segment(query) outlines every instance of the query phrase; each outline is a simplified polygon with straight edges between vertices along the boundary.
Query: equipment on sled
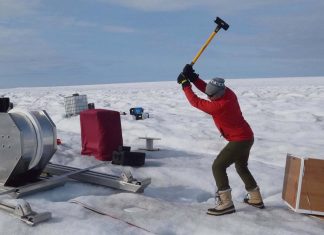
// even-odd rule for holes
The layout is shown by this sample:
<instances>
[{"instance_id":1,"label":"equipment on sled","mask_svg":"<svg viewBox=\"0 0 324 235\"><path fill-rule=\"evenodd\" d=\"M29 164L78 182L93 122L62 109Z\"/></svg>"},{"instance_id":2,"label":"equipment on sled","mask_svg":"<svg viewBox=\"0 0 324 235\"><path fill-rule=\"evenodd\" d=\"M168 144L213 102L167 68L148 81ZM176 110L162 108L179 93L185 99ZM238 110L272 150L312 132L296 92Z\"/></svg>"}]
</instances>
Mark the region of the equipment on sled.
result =
<instances>
[{"instance_id":1,"label":"equipment on sled","mask_svg":"<svg viewBox=\"0 0 324 235\"><path fill-rule=\"evenodd\" d=\"M142 192L151 182L150 178L139 181L132 177L125 180L125 174L123 173L119 176L110 175L89 170L105 165L109 164L109 162L102 163L82 169L49 163L57 148L57 137L55 125L45 110L41 111L28 111L16 109L12 109L7 113L0 113L0 195L9 195L15 198L19 198L29 194L53 188L62 185L67 181L71 179L75 180L133 192ZM50 214L37 214L30 209L28 202L24 201L15 201L19 204L14 205L13 201L9 204L5 201L0 201L0 209L20 216L20 219L33 224L43 221L50 218ZM20 208L26 208L25 210Z\"/></svg>"}]
</instances>

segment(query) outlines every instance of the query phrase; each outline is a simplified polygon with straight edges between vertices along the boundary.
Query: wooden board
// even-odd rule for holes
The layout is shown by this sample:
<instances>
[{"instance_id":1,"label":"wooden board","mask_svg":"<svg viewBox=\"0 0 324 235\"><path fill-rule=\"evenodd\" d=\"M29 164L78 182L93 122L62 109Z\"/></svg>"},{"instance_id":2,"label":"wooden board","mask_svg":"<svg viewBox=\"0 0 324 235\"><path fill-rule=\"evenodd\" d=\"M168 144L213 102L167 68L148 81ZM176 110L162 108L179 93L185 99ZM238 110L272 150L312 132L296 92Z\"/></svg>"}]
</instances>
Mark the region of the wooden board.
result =
<instances>
[{"instance_id":1,"label":"wooden board","mask_svg":"<svg viewBox=\"0 0 324 235\"><path fill-rule=\"evenodd\" d=\"M301 209L315 211L320 211L324 212L324 160L316 159L309 158L304 161L304 173L302 181L301 194L300 203L299 208Z\"/></svg>"},{"instance_id":2,"label":"wooden board","mask_svg":"<svg viewBox=\"0 0 324 235\"><path fill-rule=\"evenodd\" d=\"M283 186L282 197L282 199L288 203L291 207L296 208L297 195L299 178L300 172L301 163L301 159L293 156L287 155L286 161L285 174Z\"/></svg>"}]
</instances>

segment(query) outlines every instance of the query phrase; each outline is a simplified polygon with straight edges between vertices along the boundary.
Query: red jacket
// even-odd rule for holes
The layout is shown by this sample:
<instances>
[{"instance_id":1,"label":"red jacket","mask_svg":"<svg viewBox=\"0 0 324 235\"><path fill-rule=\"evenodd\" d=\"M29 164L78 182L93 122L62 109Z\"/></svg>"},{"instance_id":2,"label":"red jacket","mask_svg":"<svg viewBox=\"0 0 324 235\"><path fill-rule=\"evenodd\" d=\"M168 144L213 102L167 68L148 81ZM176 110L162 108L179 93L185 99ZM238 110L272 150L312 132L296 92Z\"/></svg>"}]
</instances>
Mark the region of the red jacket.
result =
<instances>
[{"instance_id":1,"label":"red jacket","mask_svg":"<svg viewBox=\"0 0 324 235\"><path fill-rule=\"evenodd\" d=\"M225 94L220 98L216 100L212 101L207 100L199 98L192 90L190 85L183 89L186 96L191 105L211 115L217 127L225 139L229 141L238 141L249 140L253 139L253 132L249 125L243 116L236 96L232 90L227 87L225 89ZM198 79L193 83L200 91L205 92L206 84L202 79Z\"/></svg>"}]
</instances>

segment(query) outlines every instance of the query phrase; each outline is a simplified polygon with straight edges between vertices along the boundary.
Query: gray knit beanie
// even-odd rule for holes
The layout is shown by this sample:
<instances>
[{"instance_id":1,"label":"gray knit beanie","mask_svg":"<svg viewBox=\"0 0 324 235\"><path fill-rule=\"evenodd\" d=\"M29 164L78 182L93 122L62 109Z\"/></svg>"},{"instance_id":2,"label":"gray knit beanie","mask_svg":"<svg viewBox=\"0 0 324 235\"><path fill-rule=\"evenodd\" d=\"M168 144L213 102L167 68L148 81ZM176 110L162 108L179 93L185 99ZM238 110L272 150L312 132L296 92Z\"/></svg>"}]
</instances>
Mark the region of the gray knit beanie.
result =
<instances>
[{"instance_id":1,"label":"gray knit beanie","mask_svg":"<svg viewBox=\"0 0 324 235\"><path fill-rule=\"evenodd\" d=\"M206 94L211 97L214 96L222 96L224 94L225 88L225 80L222 78L213 78L207 85L205 90L205 94Z\"/></svg>"}]
</instances>

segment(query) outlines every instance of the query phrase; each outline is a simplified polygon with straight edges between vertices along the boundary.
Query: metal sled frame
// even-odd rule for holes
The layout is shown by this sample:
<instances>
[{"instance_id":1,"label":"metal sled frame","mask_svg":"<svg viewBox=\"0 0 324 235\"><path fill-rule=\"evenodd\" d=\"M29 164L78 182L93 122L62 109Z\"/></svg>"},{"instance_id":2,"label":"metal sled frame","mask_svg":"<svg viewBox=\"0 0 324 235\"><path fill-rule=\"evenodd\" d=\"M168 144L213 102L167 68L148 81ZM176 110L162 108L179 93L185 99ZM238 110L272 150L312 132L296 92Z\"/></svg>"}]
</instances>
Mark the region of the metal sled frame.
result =
<instances>
[{"instance_id":1,"label":"metal sled frame","mask_svg":"<svg viewBox=\"0 0 324 235\"><path fill-rule=\"evenodd\" d=\"M94 184L117 189L122 190L139 193L143 192L146 187L151 183L151 178L147 178L141 181L134 179L130 173L124 173L120 176L111 175L92 171L89 170L95 168L102 166L108 163L106 162L83 169L65 166L57 164L48 163L44 171L43 170L43 175L47 175L40 177L40 182L33 183L18 187L12 187L0 186L0 195L8 194L14 198L20 198L25 196L31 194L50 189L60 186L64 185L67 181L71 179L76 180L82 182ZM124 176L129 175L126 177Z\"/></svg>"},{"instance_id":2,"label":"metal sled frame","mask_svg":"<svg viewBox=\"0 0 324 235\"><path fill-rule=\"evenodd\" d=\"M138 193L143 192L146 187L151 183L151 178L147 178L141 181L134 179L130 172L123 172L120 177L112 175L90 171L90 169L97 168L108 163L104 162L84 169L75 168L56 164L48 163L43 173L38 182L33 183L18 187L9 187L0 185L0 195L9 195L14 198L20 198L25 196L31 194L50 189L55 187L64 185L69 180L73 179L82 182L100 185L103 186ZM11 214L29 225L33 225L42 222L51 218L51 213L49 212L38 213L32 210L28 202L22 199L13 200L13 198L12 201L4 200L0 200L0 209Z\"/></svg>"},{"instance_id":3,"label":"metal sled frame","mask_svg":"<svg viewBox=\"0 0 324 235\"><path fill-rule=\"evenodd\" d=\"M151 183L151 178L147 178L140 181L135 179L133 179L131 175L126 177L112 175L91 171L85 171L78 174L72 174L69 178L82 182L100 185L117 189L122 190L139 193L143 192L146 187ZM79 170L73 167L64 166L56 164L49 163L45 168L44 172L52 175L62 175ZM124 172L123 175L127 175Z\"/></svg>"}]
</instances>

